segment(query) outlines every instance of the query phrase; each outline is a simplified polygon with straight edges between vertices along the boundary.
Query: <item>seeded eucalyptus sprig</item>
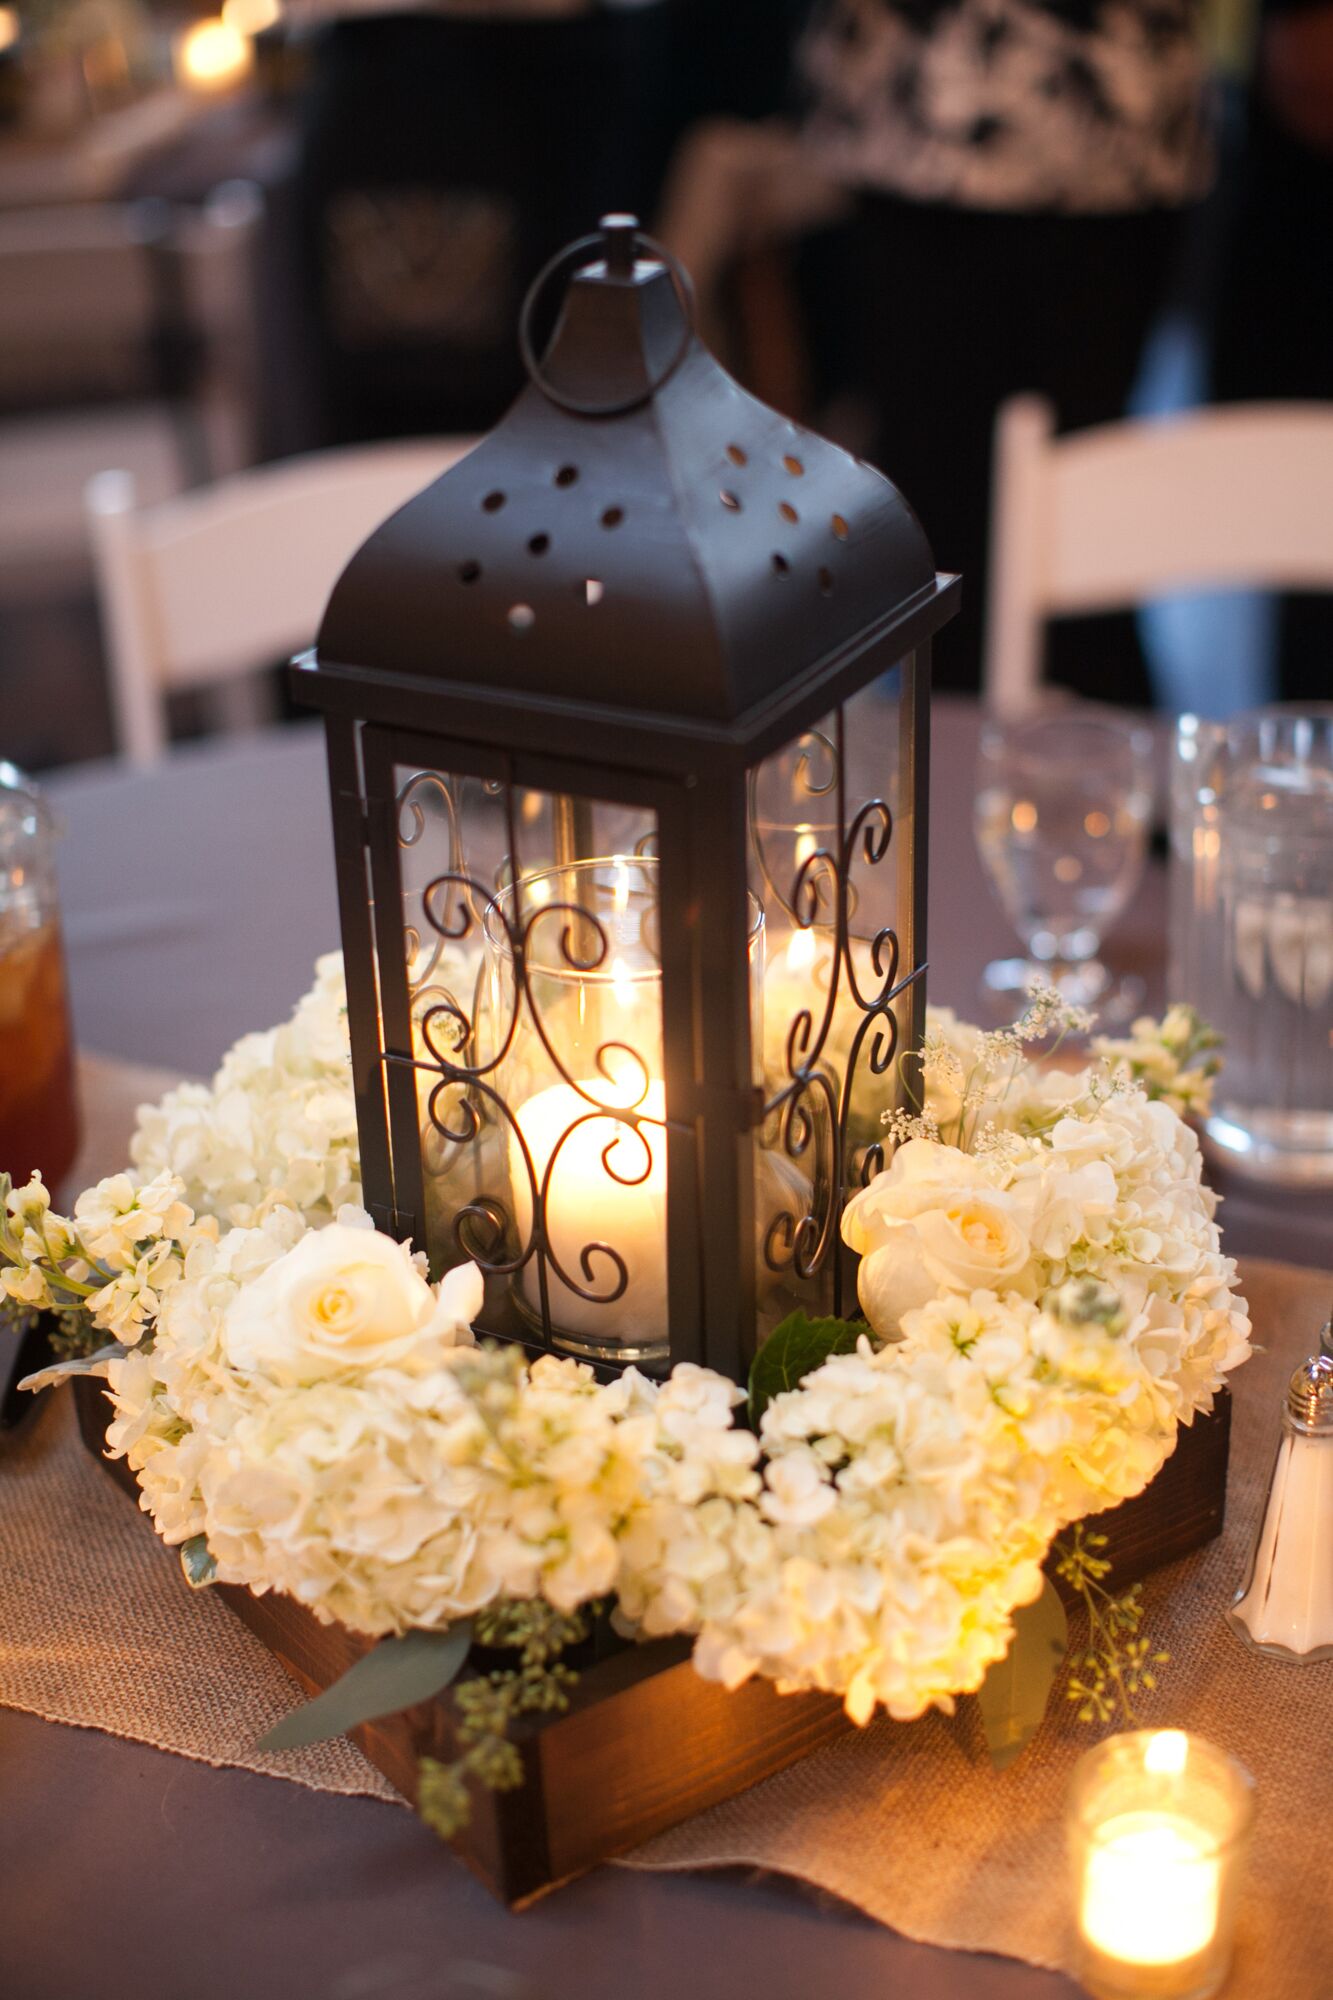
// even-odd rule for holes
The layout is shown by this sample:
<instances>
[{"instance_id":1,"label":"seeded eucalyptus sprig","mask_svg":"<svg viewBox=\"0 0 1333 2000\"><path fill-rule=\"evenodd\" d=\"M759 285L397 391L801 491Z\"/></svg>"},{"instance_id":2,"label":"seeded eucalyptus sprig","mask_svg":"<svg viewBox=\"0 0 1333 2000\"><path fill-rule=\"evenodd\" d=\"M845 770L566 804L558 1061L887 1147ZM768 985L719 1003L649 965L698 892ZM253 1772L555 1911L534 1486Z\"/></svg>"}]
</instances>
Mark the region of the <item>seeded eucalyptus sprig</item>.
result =
<instances>
[{"instance_id":1,"label":"seeded eucalyptus sprig","mask_svg":"<svg viewBox=\"0 0 1333 2000\"><path fill-rule=\"evenodd\" d=\"M1170 1661L1168 1652L1154 1649L1152 1640L1140 1631L1144 1614L1138 1582L1118 1596L1107 1591L1102 1582L1112 1565L1097 1552L1108 1544L1106 1535L1087 1531L1077 1522L1068 1541L1056 1541L1057 1575L1075 1590L1088 1618L1087 1646L1072 1650L1065 1698L1078 1704L1078 1720L1103 1723L1114 1719L1134 1727L1138 1719L1130 1698L1157 1687L1155 1668Z\"/></svg>"},{"instance_id":2,"label":"seeded eucalyptus sprig","mask_svg":"<svg viewBox=\"0 0 1333 2000\"><path fill-rule=\"evenodd\" d=\"M457 1737L459 1753L449 1764L424 1755L419 1761L418 1815L444 1839L452 1839L470 1823L474 1784L496 1792L517 1789L523 1782L522 1756L508 1734L511 1723L523 1714L564 1711L578 1676L559 1656L589 1635L589 1622L584 1610L565 1615L542 1601L503 1600L475 1615L474 1642L483 1648L514 1649L520 1654L517 1667L496 1670L456 1684L452 1699L459 1718Z\"/></svg>"}]
</instances>

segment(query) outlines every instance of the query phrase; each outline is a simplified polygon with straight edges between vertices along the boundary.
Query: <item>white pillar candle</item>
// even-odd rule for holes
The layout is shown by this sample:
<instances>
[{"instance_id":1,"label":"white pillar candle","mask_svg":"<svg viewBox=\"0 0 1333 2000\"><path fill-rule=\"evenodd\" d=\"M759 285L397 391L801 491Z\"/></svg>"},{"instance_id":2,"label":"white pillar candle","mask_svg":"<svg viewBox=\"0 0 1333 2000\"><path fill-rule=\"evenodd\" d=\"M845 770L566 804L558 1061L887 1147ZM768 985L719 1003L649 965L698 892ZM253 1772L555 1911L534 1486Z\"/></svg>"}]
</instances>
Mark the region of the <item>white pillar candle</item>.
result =
<instances>
[{"instance_id":1,"label":"white pillar candle","mask_svg":"<svg viewBox=\"0 0 1333 2000\"><path fill-rule=\"evenodd\" d=\"M1217 1927L1220 1900L1220 1864L1213 1846L1188 1820L1163 1812L1147 1810L1121 1814L1102 1825L1089 1847L1082 1892L1080 1922L1087 1941L1104 1955L1132 1965L1167 1966L1194 1957L1209 1947Z\"/></svg>"},{"instance_id":2,"label":"white pillar candle","mask_svg":"<svg viewBox=\"0 0 1333 2000\"><path fill-rule=\"evenodd\" d=\"M573 1086L560 1082L534 1095L518 1108L515 1121L531 1160L539 1191L555 1154L546 1203L546 1237L553 1257L575 1285L604 1298L616 1286L618 1270L609 1257L593 1252L590 1278L582 1267L583 1251L593 1243L605 1243L616 1251L626 1266L627 1288L613 1303L595 1303L564 1283L547 1260L551 1317L557 1333L602 1350L662 1348L667 1339L666 1213L667 1178L664 1086L655 1079L635 1111L647 1122L637 1129L612 1114L599 1115L596 1101L614 1103L614 1092L603 1078ZM533 1224L532 1189L518 1138L510 1133L510 1164L516 1222L521 1242L528 1242ZM523 1296L535 1315L541 1312L540 1275L535 1255L521 1270Z\"/></svg>"}]
</instances>

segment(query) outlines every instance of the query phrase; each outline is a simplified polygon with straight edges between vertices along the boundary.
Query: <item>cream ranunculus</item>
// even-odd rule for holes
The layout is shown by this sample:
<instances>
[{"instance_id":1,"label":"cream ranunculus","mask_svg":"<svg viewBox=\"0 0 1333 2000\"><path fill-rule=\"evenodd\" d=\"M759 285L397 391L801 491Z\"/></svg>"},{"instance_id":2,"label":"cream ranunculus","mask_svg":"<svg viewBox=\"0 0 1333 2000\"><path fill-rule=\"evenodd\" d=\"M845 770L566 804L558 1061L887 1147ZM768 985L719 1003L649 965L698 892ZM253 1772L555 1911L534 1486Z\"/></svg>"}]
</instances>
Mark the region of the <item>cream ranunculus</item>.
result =
<instances>
[{"instance_id":1,"label":"cream ranunculus","mask_svg":"<svg viewBox=\"0 0 1333 2000\"><path fill-rule=\"evenodd\" d=\"M221 1335L230 1364L289 1386L390 1366L412 1370L438 1365L443 1350L472 1341L468 1323L481 1307L482 1279L474 1264L450 1272L436 1291L418 1273L407 1250L369 1227L337 1223L312 1231L238 1294L227 1309Z\"/></svg>"}]
</instances>

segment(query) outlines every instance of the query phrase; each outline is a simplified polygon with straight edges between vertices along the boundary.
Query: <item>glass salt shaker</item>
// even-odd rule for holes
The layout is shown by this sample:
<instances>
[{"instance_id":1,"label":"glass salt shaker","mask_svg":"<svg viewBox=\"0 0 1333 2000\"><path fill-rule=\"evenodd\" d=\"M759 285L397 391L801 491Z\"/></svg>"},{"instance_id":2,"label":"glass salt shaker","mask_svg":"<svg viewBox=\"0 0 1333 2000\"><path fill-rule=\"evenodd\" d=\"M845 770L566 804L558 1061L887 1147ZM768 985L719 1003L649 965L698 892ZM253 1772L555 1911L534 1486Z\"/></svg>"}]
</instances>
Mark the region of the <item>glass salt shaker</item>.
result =
<instances>
[{"instance_id":1,"label":"glass salt shaker","mask_svg":"<svg viewBox=\"0 0 1333 2000\"><path fill-rule=\"evenodd\" d=\"M1333 1659L1333 1353L1332 1321L1321 1337L1321 1353L1302 1363L1290 1380L1283 1412L1282 1433L1261 1527L1247 1577L1226 1615L1238 1638L1267 1657L1299 1662Z\"/></svg>"},{"instance_id":2,"label":"glass salt shaker","mask_svg":"<svg viewBox=\"0 0 1333 2000\"><path fill-rule=\"evenodd\" d=\"M73 1165L80 1137L73 1051L54 863L55 824L50 808L34 783L13 765L0 760L0 1168L17 1186L37 1170L54 1193Z\"/></svg>"}]
</instances>

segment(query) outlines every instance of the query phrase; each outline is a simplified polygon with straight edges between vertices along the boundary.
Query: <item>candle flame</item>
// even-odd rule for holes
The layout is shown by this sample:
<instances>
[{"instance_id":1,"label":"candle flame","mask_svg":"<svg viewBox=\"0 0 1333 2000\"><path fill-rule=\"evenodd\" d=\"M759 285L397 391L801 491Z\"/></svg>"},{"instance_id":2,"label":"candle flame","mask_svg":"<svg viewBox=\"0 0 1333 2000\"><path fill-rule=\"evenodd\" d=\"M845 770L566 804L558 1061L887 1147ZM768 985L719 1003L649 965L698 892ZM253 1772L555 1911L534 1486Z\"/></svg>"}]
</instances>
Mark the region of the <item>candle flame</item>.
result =
<instances>
[{"instance_id":1,"label":"candle flame","mask_svg":"<svg viewBox=\"0 0 1333 2000\"><path fill-rule=\"evenodd\" d=\"M630 891L630 876L628 867L622 863L618 865L613 891L613 914L622 917L627 911Z\"/></svg>"},{"instance_id":2,"label":"candle flame","mask_svg":"<svg viewBox=\"0 0 1333 2000\"><path fill-rule=\"evenodd\" d=\"M611 974L611 988L614 998L621 1007L628 1008L633 1004L634 996L633 982L629 969L622 958L618 956L612 961Z\"/></svg>"},{"instance_id":3,"label":"candle flame","mask_svg":"<svg viewBox=\"0 0 1333 2000\"><path fill-rule=\"evenodd\" d=\"M222 90L239 81L250 70L253 60L250 42L237 29L218 17L197 22L182 37L177 47L176 64L180 79L190 86L202 90Z\"/></svg>"},{"instance_id":4,"label":"candle flame","mask_svg":"<svg viewBox=\"0 0 1333 2000\"><path fill-rule=\"evenodd\" d=\"M803 865L815 851L817 843L813 830L807 825L797 826L794 856L798 868Z\"/></svg>"},{"instance_id":5,"label":"candle flame","mask_svg":"<svg viewBox=\"0 0 1333 2000\"><path fill-rule=\"evenodd\" d=\"M1184 1770L1187 1762L1188 1742L1186 1734L1179 1730L1163 1730L1154 1733L1144 1748L1144 1770L1160 1775L1180 1775Z\"/></svg>"},{"instance_id":6,"label":"candle flame","mask_svg":"<svg viewBox=\"0 0 1333 2000\"><path fill-rule=\"evenodd\" d=\"M786 962L788 972L798 975L809 971L815 961L816 943L813 928L797 928L793 934L787 947Z\"/></svg>"}]
</instances>

